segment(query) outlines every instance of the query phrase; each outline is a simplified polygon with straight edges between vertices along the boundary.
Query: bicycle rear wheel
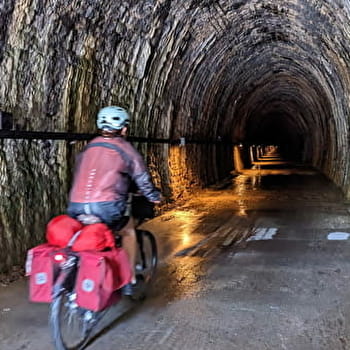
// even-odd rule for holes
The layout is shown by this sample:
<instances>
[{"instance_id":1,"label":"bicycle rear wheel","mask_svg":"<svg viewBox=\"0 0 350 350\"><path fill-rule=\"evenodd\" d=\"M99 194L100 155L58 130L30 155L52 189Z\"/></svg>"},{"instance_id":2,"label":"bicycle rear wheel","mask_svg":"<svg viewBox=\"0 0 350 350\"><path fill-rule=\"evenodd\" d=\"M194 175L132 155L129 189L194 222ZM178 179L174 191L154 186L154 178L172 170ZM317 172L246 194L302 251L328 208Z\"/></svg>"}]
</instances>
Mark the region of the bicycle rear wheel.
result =
<instances>
[{"instance_id":1,"label":"bicycle rear wheel","mask_svg":"<svg viewBox=\"0 0 350 350\"><path fill-rule=\"evenodd\" d=\"M156 240L154 236L151 232L143 230L136 230L137 236L138 249L135 269L136 271L136 275L139 287L139 291L137 299L142 299L145 297L146 287L154 277L156 271L158 260L158 254Z\"/></svg>"},{"instance_id":2,"label":"bicycle rear wheel","mask_svg":"<svg viewBox=\"0 0 350 350\"><path fill-rule=\"evenodd\" d=\"M55 348L58 350L77 350L84 346L87 342L92 329L96 322L96 313L91 311L80 308L78 306L75 302L75 294L64 290L51 302L49 321L51 327Z\"/></svg>"}]
</instances>

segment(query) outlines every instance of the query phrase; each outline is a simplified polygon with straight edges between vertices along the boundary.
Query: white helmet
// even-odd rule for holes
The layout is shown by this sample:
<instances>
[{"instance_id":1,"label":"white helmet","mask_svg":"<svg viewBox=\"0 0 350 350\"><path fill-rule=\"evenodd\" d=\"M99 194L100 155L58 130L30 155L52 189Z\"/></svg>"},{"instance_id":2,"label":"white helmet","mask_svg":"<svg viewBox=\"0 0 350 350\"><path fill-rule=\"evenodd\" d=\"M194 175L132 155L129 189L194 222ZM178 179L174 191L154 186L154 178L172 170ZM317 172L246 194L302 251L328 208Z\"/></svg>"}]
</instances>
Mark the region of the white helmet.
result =
<instances>
[{"instance_id":1,"label":"white helmet","mask_svg":"<svg viewBox=\"0 0 350 350\"><path fill-rule=\"evenodd\" d=\"M130 118L129 115L125 109L118 106L110 106L102 108L98 113L97 118L97 126L99 129L110 130L119 130L126 126L128 126L130 122Z\"/></svg>"}]
</instances>

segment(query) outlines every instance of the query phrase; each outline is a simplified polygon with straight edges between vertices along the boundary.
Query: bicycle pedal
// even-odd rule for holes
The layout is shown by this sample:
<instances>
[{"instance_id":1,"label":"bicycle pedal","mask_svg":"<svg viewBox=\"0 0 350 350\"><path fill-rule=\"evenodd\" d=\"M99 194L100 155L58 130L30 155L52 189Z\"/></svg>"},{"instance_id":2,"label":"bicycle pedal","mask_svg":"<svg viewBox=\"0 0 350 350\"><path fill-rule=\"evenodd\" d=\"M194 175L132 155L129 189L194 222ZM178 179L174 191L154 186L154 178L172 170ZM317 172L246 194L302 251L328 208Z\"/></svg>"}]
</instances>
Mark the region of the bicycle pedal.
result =
<instances>
[{"instance_id":1,"label":"bicycle pedal","mask_svg":"<svg viewBox=\"0 0 350 350\"><path fill-rule=\"evenodd\" d=\"M133 296L137 292L136 288L136 284L132 284L131 283L127 284L121 288L122 295L127 296Z\"/></svg>"}]
</instances>

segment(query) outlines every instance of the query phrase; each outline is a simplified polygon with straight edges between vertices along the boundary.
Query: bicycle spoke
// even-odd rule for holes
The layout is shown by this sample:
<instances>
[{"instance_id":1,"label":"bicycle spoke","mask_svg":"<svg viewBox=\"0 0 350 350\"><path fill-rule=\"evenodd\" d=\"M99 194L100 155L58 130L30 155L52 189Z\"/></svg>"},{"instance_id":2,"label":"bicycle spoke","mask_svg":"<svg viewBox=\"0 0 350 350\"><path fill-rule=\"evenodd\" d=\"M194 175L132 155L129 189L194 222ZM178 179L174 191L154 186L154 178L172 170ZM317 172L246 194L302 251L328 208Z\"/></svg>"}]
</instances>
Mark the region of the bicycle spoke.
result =
<instances>
[{"instance_id":1,"label":"bicycle spoke","mask_svg":"<svg viewBox=\"0 0 350 350\"><path fill-rule=\"evenodd\" d=\"M91 311L80 309L76 304L74 298L70 298L70 294L64 293L52 302L50 317L51 319L51 325L53 329L54 340L57 349L67 350L72 349L79 349L84 344L85 344L91 331L97 320L95 313Z\"/></svg>"}]
</instances>

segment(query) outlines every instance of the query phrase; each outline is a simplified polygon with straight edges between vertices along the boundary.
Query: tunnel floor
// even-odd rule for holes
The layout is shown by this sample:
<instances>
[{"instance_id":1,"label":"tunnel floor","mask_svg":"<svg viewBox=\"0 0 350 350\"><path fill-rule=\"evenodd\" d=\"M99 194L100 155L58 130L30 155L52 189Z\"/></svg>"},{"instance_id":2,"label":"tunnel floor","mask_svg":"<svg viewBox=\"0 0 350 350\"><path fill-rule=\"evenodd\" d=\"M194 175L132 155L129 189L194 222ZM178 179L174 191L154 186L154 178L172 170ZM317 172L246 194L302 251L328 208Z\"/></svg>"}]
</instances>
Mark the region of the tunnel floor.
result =
<instances>
[{"instance_id":1,"label":"tunnel floor","mask_svg":"<svg viewBox=\"0 0 350 350\"><path fill-rule=\"evenodd\" d=\"M157 276L147 299L140 304L123 301L109 310L87 349L183 349L187 350L238 349L338 350L350 348L350 301L349 297L350 237L349 207L336 187L324 177L309 169L294 170L258 169L246 171L230 180L199 193L186 203L148 222L144 226L156 234L160 250L160 262ZM0 345L1 350L25 349L46 350L52 348L47 322L48 308L47 304L32 304L27 301L27 281L23 279L7 286L0 287Z\"/></svg>"}]
</instances>

